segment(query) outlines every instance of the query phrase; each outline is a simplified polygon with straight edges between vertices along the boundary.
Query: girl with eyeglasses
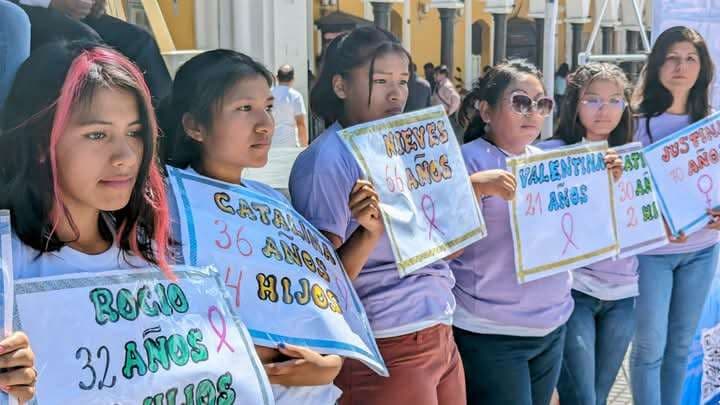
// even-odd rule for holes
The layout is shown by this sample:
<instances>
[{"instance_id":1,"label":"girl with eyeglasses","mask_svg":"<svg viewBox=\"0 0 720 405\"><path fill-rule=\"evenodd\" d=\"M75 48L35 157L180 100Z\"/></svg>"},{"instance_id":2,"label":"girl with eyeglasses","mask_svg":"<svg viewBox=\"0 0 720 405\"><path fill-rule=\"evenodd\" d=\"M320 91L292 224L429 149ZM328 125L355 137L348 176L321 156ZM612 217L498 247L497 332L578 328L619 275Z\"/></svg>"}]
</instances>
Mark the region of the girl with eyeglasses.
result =
<instances>
[{"instance_id":1,"label":"girl with eyeglasses","mask_svg":"<svg viewBox=\"0 0 720 405\"><path fill-rule=\"evenodd\" d=\"M531 145L539 134L544 118L552 113L554 101L547 96L537 67L524 61L512 60L494 67L476 83L460 111L461 120L468 123L462 152L484 215L488 232L487 237L466 248L461 256L450 263L457 281L453 291L458 302L454 318L454 335L465 369L468 403L529 405L549 403L560 372L565 335L565 323L573 311L570 273L562 273L523 284L518 283L515 273L514 252L507 200L514 198L517 180L506 170L506 157L537 153L541 150Z\"/></svg>"},{"instance_id":2,"label":"girl with eyeglasses","mask_svg":"<svg viewBox=\"0 0 720 405\"><path fill-rule=\"evenodd\" d=\"M577 269L573 273L572 296L576 305L566 325L566 338L558 391L561 403L567 405L581 404L586 405L605 404L634 332L635 324L635 298L638 294L637 257L619 259L608 259ZM632 139L632 116L628 104L630 86L624 72L616 65L605 63L591 63L579 67L568 79L568 85L555 136L550 140L537 144L543 150L584 142L603 141L607 140L610 146L621 146Z\"/></svg>"},{"instance_id":3,"label":"girl with eyeglasses","mask_svg":"<svg viewBox=\"0 0 720 405\"><path fill-rule=\"evenodd\" d=\"M679 404L690 345L718 263L720 228L720 211L710 210L713 220L703 229L688 236L670 237L670 244L639 256L639 296L637 300L637 329L631 355L631 383L635 404ZM655 42L635 92L633 101L639 114L635 138L647 146L709 115L711 111L709 96L714 70L706 42L695 30L685 27L673 27L662 33Z\"/></svg>"}]
</instances>

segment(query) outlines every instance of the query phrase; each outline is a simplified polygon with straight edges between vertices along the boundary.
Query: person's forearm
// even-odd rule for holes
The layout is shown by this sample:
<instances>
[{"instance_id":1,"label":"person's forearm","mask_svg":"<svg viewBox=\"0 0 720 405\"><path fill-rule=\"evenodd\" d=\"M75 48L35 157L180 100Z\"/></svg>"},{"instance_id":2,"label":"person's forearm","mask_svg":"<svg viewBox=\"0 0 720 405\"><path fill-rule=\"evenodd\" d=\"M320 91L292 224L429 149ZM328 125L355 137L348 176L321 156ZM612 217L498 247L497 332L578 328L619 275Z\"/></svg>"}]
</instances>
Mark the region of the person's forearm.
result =
<instances>
[{"instance_id":1,"label":"person's forearm","mask_svg":"<svg viewBox=\"0 0 720 405\"><path fill-rule=\"evenodd\" d=\"M298 140L300 147L304 147L308 146L309 142L309 140L307 126L304 124L300 125L299 124L297 128L298 132Z\"/></svg>"},{"instance_id":2,"label":"person's forearm","mask_svg":"<svg viewBox=\"0 0 720 405\"><path fill-rule=\"evenodd\" d=\"M373 235L364 228L359 228L346 240L344 244L337 249L338 254L347 274L350 279L355 279L359 274L366 263L370 255L376 246L379 236Z\"/></svg>"}]
</instances>

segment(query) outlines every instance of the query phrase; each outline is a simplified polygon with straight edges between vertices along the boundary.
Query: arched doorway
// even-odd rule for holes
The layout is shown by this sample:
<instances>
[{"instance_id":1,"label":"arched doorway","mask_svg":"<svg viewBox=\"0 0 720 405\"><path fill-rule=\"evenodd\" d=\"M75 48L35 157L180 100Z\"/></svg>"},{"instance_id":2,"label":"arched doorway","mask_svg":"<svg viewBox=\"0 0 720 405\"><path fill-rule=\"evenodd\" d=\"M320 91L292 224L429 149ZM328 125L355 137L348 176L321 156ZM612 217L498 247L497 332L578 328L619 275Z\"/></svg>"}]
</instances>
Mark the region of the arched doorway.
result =
<instances>
[{"instance_id":1,"label":"arched doorway","mask_svg":"<svg viewBox=\"0 0 720 405\"><path fill-rule=\"evenodd\" d=\"M534 22L530 20L519 18L512 18L508 21L507 36L507 49L506 54L508 59L517 58L524 58L533 63L537 60L536 57L538 51L536 31Z\"/></svg>"},{"instance_id":2,"label":"arched doorway","mask_svg":"<svg viewBox=\"0 0 720 405\"><path fill-rule=\"evenodd\" d=\"M483 66L491 64L491 55L483 55L484 41L485 39L489 38L489 25L483 20L477 20L472 25L472 31L471 35L472 39L471 46L472 61L471 72L471 77L476 78L481 77Z\"/></svg>"}]
</instances>

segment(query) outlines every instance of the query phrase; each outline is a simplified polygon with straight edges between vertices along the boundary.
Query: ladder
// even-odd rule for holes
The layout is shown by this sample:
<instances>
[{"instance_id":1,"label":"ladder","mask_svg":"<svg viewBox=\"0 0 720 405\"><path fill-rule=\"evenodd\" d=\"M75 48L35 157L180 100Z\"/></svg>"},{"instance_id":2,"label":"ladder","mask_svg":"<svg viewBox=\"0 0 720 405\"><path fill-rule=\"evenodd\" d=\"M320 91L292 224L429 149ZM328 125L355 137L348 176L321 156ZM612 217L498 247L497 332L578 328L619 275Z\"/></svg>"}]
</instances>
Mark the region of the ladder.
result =
<instances>
[{"instance_id":1,"label":"ladder","mask_svg":"<svg viewBox=\"0 0 720 405\"><path fill-rule=\"evenodd\" d=\"M634 14L637 20L639 26L642 43L644 49L641 53L635 54L599 54L595 55L591 53L598 35L603 18L607 10L610 0L603 0L603 3L600 14L595 19L593 30L585 51L578 55L578 62L581 66L591 61L604 62L644 62L651 49L649 40L643 23L639 3L640 0L632 0Z\"/></svg>"}]
</instances>

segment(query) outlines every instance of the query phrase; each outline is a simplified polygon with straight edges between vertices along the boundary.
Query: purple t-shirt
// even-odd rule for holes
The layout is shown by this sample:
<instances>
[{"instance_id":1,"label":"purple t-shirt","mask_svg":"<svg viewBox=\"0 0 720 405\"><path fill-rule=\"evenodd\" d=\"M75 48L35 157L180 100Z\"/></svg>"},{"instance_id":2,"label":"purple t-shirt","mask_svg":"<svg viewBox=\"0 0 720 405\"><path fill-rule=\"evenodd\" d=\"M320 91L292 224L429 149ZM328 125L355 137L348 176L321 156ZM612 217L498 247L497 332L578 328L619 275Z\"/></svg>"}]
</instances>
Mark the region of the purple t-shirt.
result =
<instances>
[{"instance_id":1,"label":"purple t-shirt","mask_svg":"<svg viewBox=\"0 0 720 405\"><path fill-rule=\"evenodd\" d=\"M617 300L636 296L639 294L637 269L639 264L636 256L618 259L609 258L574 270L573 289L592 296L601 300ZM551 139L535 144L539 148L545 150L551 150L567 146L562 139Z\"/></svg>"},{"instance_id":2,"label":"purple t-shirt","mask_svg":"<svg viewBox=\"0 0 720 405\"><path fill-rule=\"evenodd\" d=\"M520 336L544 336L565 323L573 310L573 300L571 296L571 277L569 271L522 284L518 283L515 271L514 250L508 202L499 197L485 196L480 202L488 233L486 237L466 248L462 256L452 261L451 265L457 281L454 291L458 304L454 324L458 327L475 333ZM507 170L505 153L483 139L478 139L462 146L462 152L469 173L494 169ZM529 146L526 153L538 153L538 148Z\"/></svg>"},{"instance_id":3,"label":"purple t-shirt","mask_svg":"<svg viewBox=\"0 0 720 405\"><path fill-rule=\"evenodd\" d=\"M649 136L646 127L647 119L643 117L638 118L636 122L636 130L634 140L640 142L645 146L664 138L691 124L689 115L680 115L664 113L656 117L650 118L649 123L650 131L652 136ZM694 252L704 249L713 245L720 241L720 232L710 229L704 228L688 236L688 240L684 243L670 243L657 249L643 254L649 255L672 254L678 254Z\"/></svg>"},{"instance_id":4,"label":"purple t-shirt","mask_svg":"<svg viewBox=\"0 0 720 405\"><path fill-rule=\"evenodd\" d=\"M441 323L451 324L455 303L452 291L455 281L447 263L440 260L401 279L387 235L382 235L367 262L353 284L364 306L374 333L377 338L405 335ZM348 206L349 196L355 183L363 177L361 169L338 135L341 126L337 122L327 129L304 151L297 157L290 175L289 190L294 208L320 230L335 234L345 241L359 226L352 216Z\"/></svg>"}]
</instances>

